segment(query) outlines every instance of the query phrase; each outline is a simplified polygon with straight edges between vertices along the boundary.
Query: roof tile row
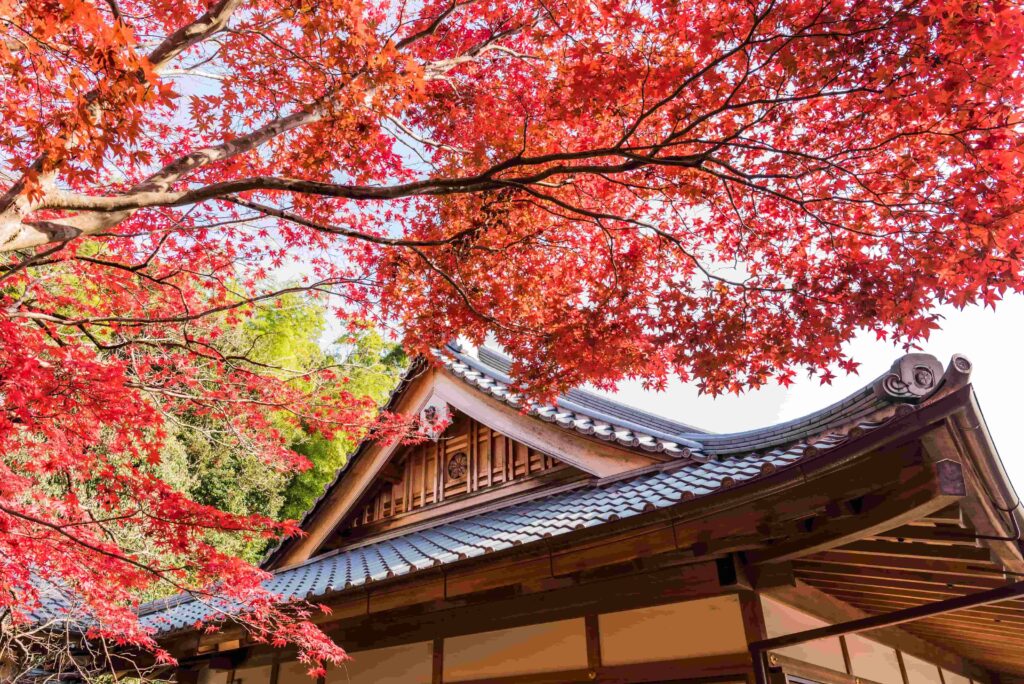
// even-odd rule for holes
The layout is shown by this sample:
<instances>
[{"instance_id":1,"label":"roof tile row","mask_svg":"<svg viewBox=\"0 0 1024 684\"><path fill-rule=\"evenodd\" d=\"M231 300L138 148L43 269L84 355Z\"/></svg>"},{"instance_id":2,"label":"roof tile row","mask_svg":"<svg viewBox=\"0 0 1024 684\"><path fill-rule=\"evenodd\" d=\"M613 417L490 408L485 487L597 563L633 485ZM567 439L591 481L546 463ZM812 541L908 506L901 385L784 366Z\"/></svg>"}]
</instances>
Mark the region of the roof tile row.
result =
<instances>
[{"instance_id":1,"label":"roof tile row","mask_svg":"<svg viewBox=\"0 0 1024 684\"><path fill-rule=\"evenodd\" d=\"M665 508L731 487L741 485L797 463L809 452L802 443L788 448L730 458L723 461L689 462L611 482L594 482L460 519L443 521L436 526L364 543L312 559L303 564L278 571L265 586L285 601L317 598L343 590L490 553ZM183 601L155 602L142 611L144 623L162 633L191 628L195 622L217 616L224 609L195 598ZM846 441L845 437L834 435L816 442L811 452L820 453ZM863 430L873 429L878 423L865 423Z\"/></svg>"}]
</instances>

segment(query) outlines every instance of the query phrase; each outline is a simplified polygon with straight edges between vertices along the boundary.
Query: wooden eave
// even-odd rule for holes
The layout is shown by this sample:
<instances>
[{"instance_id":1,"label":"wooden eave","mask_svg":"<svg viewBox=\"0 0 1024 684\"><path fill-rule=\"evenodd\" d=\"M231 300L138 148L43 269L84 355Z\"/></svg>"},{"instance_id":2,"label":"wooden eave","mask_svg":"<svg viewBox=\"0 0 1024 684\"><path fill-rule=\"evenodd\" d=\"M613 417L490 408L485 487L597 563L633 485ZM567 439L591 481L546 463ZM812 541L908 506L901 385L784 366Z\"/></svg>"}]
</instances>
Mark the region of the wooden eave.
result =
<instances>
[{"instance_id":1,"label":"wooden eave","mask_svg":"<svg viewBox=\"0 0 1024 684\"><path fill-rule=\"evenodd\" d=\"M922 436L922 445L931 460L947 459L961 464L966 491L952 512L932 515L804 555L792 561L791 582L770 590L781 600L807 602L812 590L828 596L837 605L847 606L846 619L898 610L971 594L1019 581L1024 573L1024 557L1020 543L1021 507L992 442L972 388L968 386L956 392L958 408ZM901 630L928 642L937 644L991 672L1024 677L1024 600L1016 600L939 615L902 625Z\"/></svg>"}]
</instances>

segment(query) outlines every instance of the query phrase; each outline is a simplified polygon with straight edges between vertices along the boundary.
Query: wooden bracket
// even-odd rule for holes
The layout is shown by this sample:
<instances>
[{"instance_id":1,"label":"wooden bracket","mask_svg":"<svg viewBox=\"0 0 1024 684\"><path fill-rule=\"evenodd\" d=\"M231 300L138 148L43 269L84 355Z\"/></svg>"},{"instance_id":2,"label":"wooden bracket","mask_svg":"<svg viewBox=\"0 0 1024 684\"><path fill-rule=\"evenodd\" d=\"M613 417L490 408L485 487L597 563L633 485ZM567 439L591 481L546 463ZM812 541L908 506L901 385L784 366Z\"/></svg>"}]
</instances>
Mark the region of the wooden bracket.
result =
<instances>
[{"instance_id":1,"label":"wooden bracket","mask_svg":"<svg viewBox=\"0 0 1024 684\"><path fill-rule=\"evenodd\" d=\"M792 563L784 560L784 562L755 565L747 565L745 569L746 573L750 579L753 588L760 591L769 590L781 587L796 587L796 581Z\"/></svg>"}]
</instances>

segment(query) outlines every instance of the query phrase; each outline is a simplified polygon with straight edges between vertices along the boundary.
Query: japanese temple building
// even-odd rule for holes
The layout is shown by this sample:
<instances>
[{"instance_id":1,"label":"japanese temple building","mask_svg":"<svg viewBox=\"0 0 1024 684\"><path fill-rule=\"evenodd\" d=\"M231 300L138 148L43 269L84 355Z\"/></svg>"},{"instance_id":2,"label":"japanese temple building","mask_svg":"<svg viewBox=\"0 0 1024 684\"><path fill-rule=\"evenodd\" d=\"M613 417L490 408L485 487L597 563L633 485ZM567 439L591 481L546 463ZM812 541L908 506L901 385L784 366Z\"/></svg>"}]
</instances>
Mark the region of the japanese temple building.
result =
<instances>
[{"instance_id":1,"label":"japanese temple building","mask_svg":"<svg viewBox=\"0 0 1024 684\"><path fill-rule=\"evenodd\" d=\"M301 522L306 535L288 540L267 555L271 589L285 598L308 599L332 608L317 621L355 660L327 674L326 683L791 682L908 684L1024 681L1024 557L1020 540L1023 514L990 437L969 379L971 363L957 355L946 368L928 354L907 354L880 378L844 400L798 420L746 432L713 434L582 391L570 391L553 405L528 405L510 389L509 359L495 351L451 346L437 353L440 364L416 362L392 396L389 410L446 419L444 432L420 444L362 444ZM143 617L178 660L177 681L207 684L298 684L310 681L293 652L246 642L243 631L229 624L215 634L192 629L210 608L193 599L172 599L145 607Z\"/></svg>"}]
</instances>

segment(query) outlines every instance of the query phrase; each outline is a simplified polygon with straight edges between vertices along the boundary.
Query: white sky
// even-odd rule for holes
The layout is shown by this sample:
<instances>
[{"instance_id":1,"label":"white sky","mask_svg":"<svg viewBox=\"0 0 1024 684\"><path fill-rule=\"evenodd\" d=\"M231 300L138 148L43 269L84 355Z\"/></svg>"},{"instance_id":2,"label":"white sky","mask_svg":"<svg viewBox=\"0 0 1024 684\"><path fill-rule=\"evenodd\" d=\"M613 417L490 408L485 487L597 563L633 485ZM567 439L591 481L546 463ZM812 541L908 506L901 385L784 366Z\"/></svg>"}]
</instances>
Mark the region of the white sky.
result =
<instances>
[{"instance_id":1,"label":"white sky","mask_svg":"<svg viewBox=\"0 0 1024 684\"><path fill-rule=\"evenodd\" d=\"M1017 490L1024 492L1024 418L1020 404L1024 386L1024 296L1012 296L998 304L996 311L974 307L961 311L951 308L940 310L946 319L921 350L937 357L945 367L953 353L963 353L973 364L972 381L988 425L1007 471ZM818 380L802 378L788 388L773 385L743 395L714 398L698 395L694 386L675 381L663 394L644 391L638 382L623 383L617 395L619 400L697 427L717 432L728 432L763 426L798 417L824 407L852 393L883 373L904 352L888 342L877 342L872 335L862 335L849 344L850 356L861 363L858 375L837 377L831 385L821 386Z\"/></svg>"}]
</instances>

